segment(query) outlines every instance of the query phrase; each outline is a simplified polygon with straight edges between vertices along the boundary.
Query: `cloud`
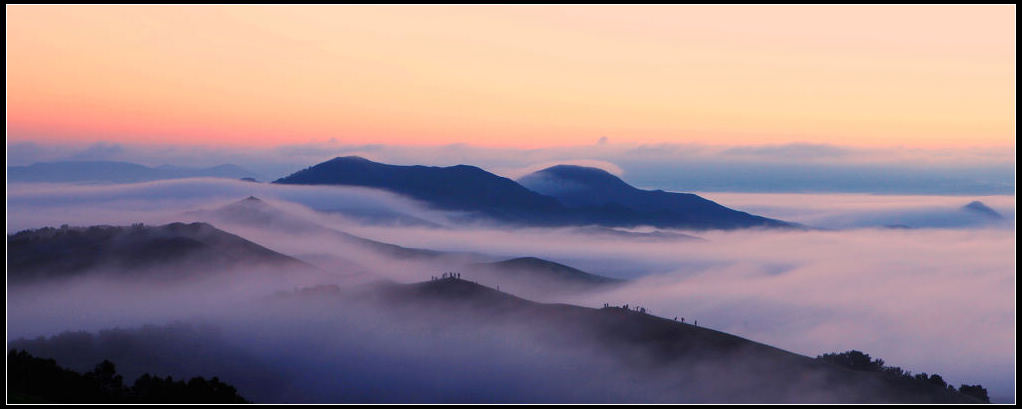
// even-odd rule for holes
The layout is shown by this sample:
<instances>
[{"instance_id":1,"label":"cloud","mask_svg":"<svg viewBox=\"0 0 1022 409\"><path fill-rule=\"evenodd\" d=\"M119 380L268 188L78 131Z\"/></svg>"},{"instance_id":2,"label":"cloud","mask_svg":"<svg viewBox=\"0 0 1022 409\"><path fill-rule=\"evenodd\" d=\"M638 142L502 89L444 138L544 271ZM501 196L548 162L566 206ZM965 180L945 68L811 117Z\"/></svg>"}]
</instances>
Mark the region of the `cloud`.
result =
<instances>
[{"instance_id":1,"label":"cloud","mask_svg":"<svg viewBox=\"0 0 1022 409\"><path fill-rule=\"evenodd\" d=\"M180 212L205 206L220 205L252 196L298 203L313 209L345 215L380 214L401 215L438 224L446 223L446 213L429 210L419 203L385 191L358 187L281 185L265 183L256 183L224 179L194 178L115 185L19 184L9 184L7 194L8 232L46 226L96 224L126 224L141 222L153 224L173 221L180 216Z\"/></svg>"},{"instance_id":2,"label":"cloud","mask_svg":"<svg viewBox=\"0 0 1022 409\"><path fill-rule=\"evenodd\" d=\"M571 229L490 229L477 226L444 228L363 226L348 220L305 210L312 220L370 238L409 247L486 253L498 257L536 256L606 276L633 279L632 285L595 295L540 299L596 307L604 303L642 305L661 317L681 316L706 326L807 355L858 349L912 371L938 372L952 383L982 383L996 396L1014 395L1015 295L1014 196L966 197L933 196L712 194L708 197L743 210L755 209L795 221L820 221L857 227L900 216L930 214L936 209L954 209L976 198L1011 217L1009 225L993 228L966 224L909 230L858 228L849 230L783 232L767 231L699 232L704 241L634 241L579 234ZM443 217L399 197L370 189L271 185L219 180L179 180L115 186L8 186L8 230L66 223L80 225L174 219L186 210L226 203L252 194L281 202L293 202L312 209L381 207L441 221ZM243 234L268 247L287 252L329 252L346 257L350 251L323 237L251 231ZM358 261L382 276L406 282L424 280L444 266L362 257Z\"/></svg>"},{"instance_id":3,"label":"cloud","mask_svg":"<svg viewBox=\"0 0 1022 409\"><path fill-rule=\"evenodd\" d=\"M626 181L640 187L685 191L785 192L848 192L926 194L1005 194L1014 192L1014 147L937 149L899 148L869 148L800 143L781 145L632 144L599 143L587 145L528 149L499 148L457 144L433 146L349 145L327 141L262 148L186 145L114 145L101 143L93 145L51 145L20 143L8 146L10 165L26 165L36 161L48 161L87 157L134 162L151 166L167 164L201 167L232 163L275 179L337 156L362 155L373 160L402 165L450 166L460 164L475 165L504 176L515 177L523 170L556 163L592 163L609 170L618 168Z\"/></svg>"},{"instance_id":4,"label":"cloud","mask_svg":"<svg viewBox=\"0 0 1022 409\"><path fill-rule=\"evenodd\" d=\"M902 195L842 194L786 194L702 192L703 196L727 206L763 216L796 222L815 227L839 229L874 227L948 228L987 227L1014 228L1015 197L1007 195L971 196ZM974 200L981 201L1002 215L1004 220L992 220L974 212L963 210L963 206Z\"/></svg>"},{"instance_id":5,"label":"cloud","mask_svg":"<svg viewBox=\"0 0 1022 409\"><path fill-rule=\"evenodd\" d=\"M953 383L981 382L1001 397L1013 394L1014 320L1014 229L953 229L816 231L812 232L703 232L705 241L634 243L623 240L608 242L557 230L475 231L434 231L401 229L389 233L379 228L356 229L382 239L403 239L404 244L446 249L538 256L598 274L636 280L632 285L611 292L546 301L572 303L596 307L604 303L640 305L663 317L681 316L709 327L810 356L856 348L915 372L939 373Z\"/></svg>"},{"instance_id":6,"label":"cloud","mask_svg":"<svg viewBox=\"0 0 1022 409\"><path fill-rule=\"evenodd\" d=\"M842 157L849 154L851 150L831 145L799 143L792 144L752 146L744 146L725 149L722 153L727 156L741 157L745 156L750 157L757 157L769 159L804 160L814 160L822 158L832 159Z\"/></svg>"}]
</instances>

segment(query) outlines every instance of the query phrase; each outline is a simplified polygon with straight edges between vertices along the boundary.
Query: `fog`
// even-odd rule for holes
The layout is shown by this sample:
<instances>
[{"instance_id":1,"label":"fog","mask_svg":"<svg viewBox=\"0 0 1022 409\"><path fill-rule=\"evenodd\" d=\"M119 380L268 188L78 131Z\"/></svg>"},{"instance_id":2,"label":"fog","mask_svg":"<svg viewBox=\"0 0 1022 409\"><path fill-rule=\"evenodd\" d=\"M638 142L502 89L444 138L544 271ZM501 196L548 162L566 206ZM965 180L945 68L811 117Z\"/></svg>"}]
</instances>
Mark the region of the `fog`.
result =
<instances>
[{"instance_id":1,"label":"fog","mask_svg":"<svg viewBox=\"0 0 1022 409\"><path fill-rule=\"evenodd\" d=\"M985 227L1014 228L1015 208L1015 197L1010 195L960 196L854 194L772 194L707 192L699 194L709 199L721 202L755 214L796 222L815 227L841 229L894 226L917 228L952 228ZM994 220L960 208L972 201L980 201L1003 216L1003 220Z\"/></svg>"},{"instance_id":2,"label":"fog","mask_svg":"<svg viewBox=\"0 0 1022 409\"><path fill-rule=\"evenodd\" d=\"M321 227L407 247L476 254L484 259L536 256L604 276L631 280L627 285L604 291L552 297L519 292L524 298L594 307L607 303L640 305L662 318L682 317L691 322L808 356L857 349L914 372L940 373L950 384L983 384L995 399L1014 396L1015 322L1014 197L712 194L705 196L737 209L834 230L784 231L686 231L705 240L631 240L583 234L574 229L504 228L448 225L446 215L392 194L361 188L282 186L218 180L193 179L110 186L57 186L25 185L8 187L8 233L41 226L148 223L197 220L206 212L254 194L290 215ZM54 335L66 330L128 329L180 321L210 323L221 330L225 349L258 356L276 350L279 355L257 361L297 382L317 382L340 366L361 376L342 376L343 381L366 390L390 380L412 386L392 400L446 401L478 391L477 400L571 401L635 399L634 390L670 390L672 386L648 381L636 389L634 375L614 360L597 359L587 345L565 348L536 341L547 336L517 324L497 325L471 314L453 322L434 309L424 315L404 315L415 308L379 311L364 305L283 305L266 297L303 286L332 283L356 289L375 278L417 283L445 271L458 271L471 281L473 272L464 268L474 257L407 259L363 250L329 232L303 231L285 223L262 226L207 220L221 228L279 252L317 264L325 275L294 280L286 272L230 271L209 278L155 286L86 277L62 283L8 289L8 340ZM345 215L344 209L385 210L442 225L438 227L369 224ZM319 400L360 398L337 391L328 383L265 392L268 399L295 400L299 391L315 390ZM1007 218L998 224L974 223L957 208L979 199ZM616 374L603 381L571 388L556 381L594 372ZM267 380L239 379L238 383L253 389ZM357 270L367 274L354 282L343 273ZM907 224L914 229L873 228L892 224ZM482 392L494 384L506 386L488 395ZM695 396L662 395L699 401ZM284 368L301 368L297 376ZM965 222L946 223L957 216Z\"/></svg>"},{"instance_id":3,"label":"fog","mask_svg":"<svg viewBox=\"0 0 1022 409\"><path fill-rule=\"evenodd\" d=\"M995 397L1014 395L1015 296L1015 233L1013 229L977 228L972 229L860 229L840 231L778 232L701 232L704 241L653 243L628 243L585 238L558 231L417 231L400 233L408 245L432 244L433 248L471 250L487 248L492 252L534 255L611 277L636 279L634 284L612 292L566 299L575 304L597 306L603 303L641 305L664 317L682 316L713 328L811 356L856 348L912 371L938 372L952 382L967 383L969 379L987 386ZM368 233L387 238L380 228L365 228Z\"/></svg>"},{"instance_id":4,"label":"fog","mask_svg":"<svg viewBox=\"0 0 1022 409\"><path fill-rule=\"evenodd\" d=\"M116 160L155 166L171 163L183 166L204 167L230 163L255 171L272 180L338 156L360 155L373 160L402 165L451 166L461 164L475 165L502 176L516 178L547 164L572 163L601 167L642 188L687 191L766 192L847 192L909 194L1011 194L1014 190L1014 147L924 149L899 147L861 147L800 143L773 145L640 144L617 143L613 135L593 138L593 144L535 149L498 148L460 144L433 146L409 146L374 144L346 144L333 139L264 148L232 147L193 145L156 145L111 143L67 144L14 143L8 146L10 165L26 165L41 161L78 160Z\"/></svg>"},{"instance_id":5,"label":"fog","mask_svg":"<svg viewBox=\"0 0 1022 409\"><path fill-rule=\"evenodd\" d=\"M366 215L377 215L381 218L391 217L400 220L420 220L424 225L446 223L447 214L430 210L412 200L380 190L358 187L281 185L218 179L197 178L114 185L37 184L10 184L7 189L7 232L14 232L28 228L61 225L129 224L135 222L162 223L176 221L181 212L234 201L253 195L262 198L293 202L315 209L358 220Z\"/></svg>"}]
</instances>

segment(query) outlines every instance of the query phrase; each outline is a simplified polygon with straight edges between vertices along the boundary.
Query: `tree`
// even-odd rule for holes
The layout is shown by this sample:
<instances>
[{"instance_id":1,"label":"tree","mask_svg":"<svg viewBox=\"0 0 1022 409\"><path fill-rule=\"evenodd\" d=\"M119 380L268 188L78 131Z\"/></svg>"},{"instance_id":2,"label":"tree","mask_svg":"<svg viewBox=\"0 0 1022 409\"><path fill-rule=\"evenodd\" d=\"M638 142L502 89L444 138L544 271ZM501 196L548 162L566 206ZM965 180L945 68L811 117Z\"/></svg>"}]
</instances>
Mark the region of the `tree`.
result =
<instances>
[{"instance_id":1,"label":"tree","mask_svg":"<svg viewBox=\"0 0 1022 409\"><path fill-rule=\"evenodd\" d=\"M986 389L980 385L969 385L963 384L959 387L958 391L962 393L976 398L986 403L991 403Z\"/></svg>"},{"instance_id":2,"label":"tree","mask_svg":"<svg viewBox=\"0 0 1022 409\"><path fill-rule=\"evenodd\" d=\"M871 371L881 371L884 367L884 361L879 359L873 360L869 355L857 350L852 350L841 353L830 353L821 355L816 358L837 364L854 370Z\"/></svg>"}]
</instances>

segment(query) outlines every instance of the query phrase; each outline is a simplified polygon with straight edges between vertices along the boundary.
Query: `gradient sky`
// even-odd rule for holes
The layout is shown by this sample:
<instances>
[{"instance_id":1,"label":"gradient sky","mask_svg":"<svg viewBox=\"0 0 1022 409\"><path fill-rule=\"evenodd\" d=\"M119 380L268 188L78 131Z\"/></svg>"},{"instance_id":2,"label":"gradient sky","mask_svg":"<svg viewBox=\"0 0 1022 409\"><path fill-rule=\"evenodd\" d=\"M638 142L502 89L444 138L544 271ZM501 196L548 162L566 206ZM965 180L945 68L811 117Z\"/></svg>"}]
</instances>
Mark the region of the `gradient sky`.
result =
<instances>
[{"instance_id":1,"label":"gradient sky","mask_svg":"<svg viewBox=\"0 0 1022 409\"><path fill-rule=\"evenodd\" d=\"M1015 6L53 6L7 5L7 142L95 142L244 145L265 146L335 140L339 142L430 145L454 143L529 148L591 144L604 137L614 142L658 143L771 144L798 142L861 146L908 146L915 147L1014 146L1015 74Z\"/></svg>"}]
</instances>

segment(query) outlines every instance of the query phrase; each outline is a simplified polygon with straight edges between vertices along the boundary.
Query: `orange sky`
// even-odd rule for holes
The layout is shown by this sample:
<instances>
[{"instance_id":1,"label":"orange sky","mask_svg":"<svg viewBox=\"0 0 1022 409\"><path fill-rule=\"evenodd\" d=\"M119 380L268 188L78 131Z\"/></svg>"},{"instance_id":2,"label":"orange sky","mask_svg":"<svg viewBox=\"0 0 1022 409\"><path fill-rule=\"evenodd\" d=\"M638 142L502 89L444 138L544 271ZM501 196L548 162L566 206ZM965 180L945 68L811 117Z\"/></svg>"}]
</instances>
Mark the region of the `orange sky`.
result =
<instances>
[{"instance_id":1,"label":"orange sky","mask_svg":"<svg viewBox=\"0 0 1022 409\"><path fill-rule=\"evenodd\" d=\"M879 146L953 147L958 146L1014 146L1015 74L1015 6L51 6L7 5L7 141L180 143L263 146L336 140L342 143L432 144L463 143L491 146L534 147L592 144L605 135L611 142L650 143L770 144L800 142Z\"/></svg>"}]
</instances>

